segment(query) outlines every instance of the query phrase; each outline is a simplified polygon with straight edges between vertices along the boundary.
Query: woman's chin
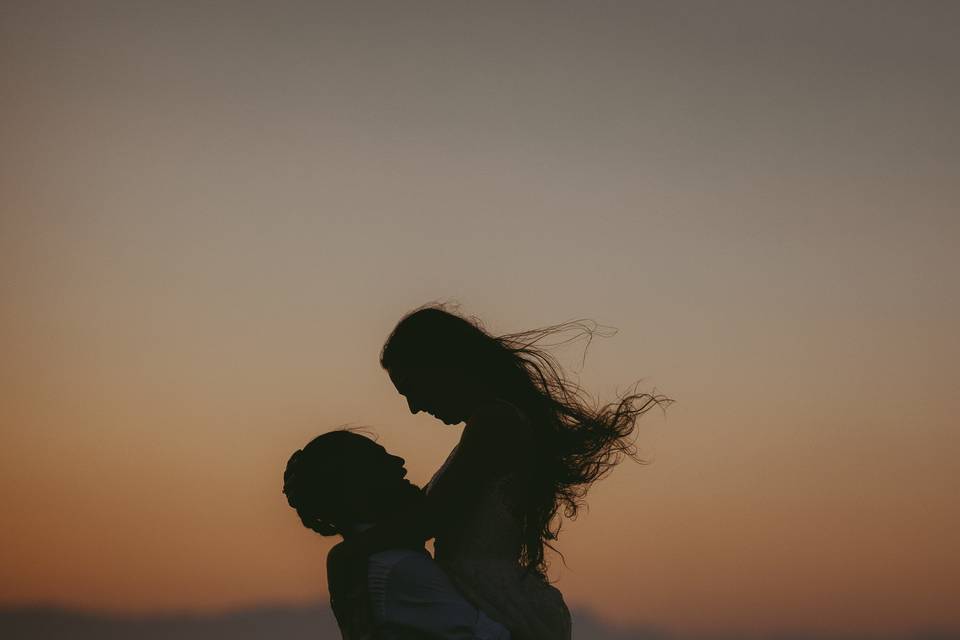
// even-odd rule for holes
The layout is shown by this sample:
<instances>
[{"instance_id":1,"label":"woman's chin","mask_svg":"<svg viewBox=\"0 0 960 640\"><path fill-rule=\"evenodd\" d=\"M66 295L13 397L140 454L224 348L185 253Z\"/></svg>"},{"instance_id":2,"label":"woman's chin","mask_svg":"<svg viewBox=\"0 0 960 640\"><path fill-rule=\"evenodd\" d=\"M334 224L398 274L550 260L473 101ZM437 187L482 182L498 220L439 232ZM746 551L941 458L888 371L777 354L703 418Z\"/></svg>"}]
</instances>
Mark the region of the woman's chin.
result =
<instances>
[{"instance_id":1,"label":"woman's chin","mask_svg":"<svg viewBox=\"0 0 960 640\"><path fill-rule=\"evenodd\" d=\"M462 420L454 418L447 416L443 416L431 413L434 418L442 422L446 425L451 426L459 424Z\"/></svg>"}]
</instances>

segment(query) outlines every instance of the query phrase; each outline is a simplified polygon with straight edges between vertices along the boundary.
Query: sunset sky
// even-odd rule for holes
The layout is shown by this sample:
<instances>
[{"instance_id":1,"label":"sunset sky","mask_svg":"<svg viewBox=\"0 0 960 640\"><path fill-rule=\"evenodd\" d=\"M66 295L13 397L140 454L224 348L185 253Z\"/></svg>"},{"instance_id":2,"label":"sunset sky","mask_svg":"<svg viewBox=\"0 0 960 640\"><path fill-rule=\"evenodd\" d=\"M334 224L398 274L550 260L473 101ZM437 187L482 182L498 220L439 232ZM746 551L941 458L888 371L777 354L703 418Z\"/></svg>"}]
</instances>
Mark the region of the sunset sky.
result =
<instances>
[{"instance_id":1,"label":"sunset sky","mask_svg":"<svg viewBox=\"0 0 960 640\"><path fill-rule=\"evenodd\" d=\"M333 543L304 529L279 492L287 455L318 433L343 424L369 425L421 483L441 464L460 431L409 411L377 363L383 341L402 314L427 301L456 302L498 334L587 317L620 330L591 344L580 378L584 387L606 400L638 380L678 402L641 420L639 445L652 465L623 464L589 496L590 511L564 529L551 573L570 604L617 623L650 625L677 633L804 631L884 634L936 629L960 632L960 435L960 214L960 4L949 2L203 2L21 2L0 5L0 606L46 603L117 612L215 611L261 603L303 603L325 598L324 554ZM572 372L581 369L576 346L558 354Z\"/></svg>"}]
</instances>

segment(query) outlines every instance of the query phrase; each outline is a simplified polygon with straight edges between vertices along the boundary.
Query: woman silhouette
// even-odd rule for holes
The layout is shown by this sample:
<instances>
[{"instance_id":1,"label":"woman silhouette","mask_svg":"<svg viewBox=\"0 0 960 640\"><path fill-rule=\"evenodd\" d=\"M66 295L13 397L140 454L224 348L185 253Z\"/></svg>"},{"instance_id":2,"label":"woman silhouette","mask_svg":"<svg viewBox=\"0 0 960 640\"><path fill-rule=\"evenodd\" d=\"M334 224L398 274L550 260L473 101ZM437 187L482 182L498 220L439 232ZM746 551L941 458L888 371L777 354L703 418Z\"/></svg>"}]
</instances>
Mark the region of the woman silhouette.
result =
<instances>
[{"instance_id":1,"label":"woman silhouette","mask_svg":"<svg viewBox=\"0 0 960 640\"><path fill-rule=\"evenodd\" d=\"M636 458L632 437L637 418L655 405L666 405L670 399L658 395L629 394L610 404L596 407L585 393L565 376L554 358L540 346L546 338L573 330L592 335L589 325L575 322L510 335L492 336L475 320L469 320L440 306L423 306L399 321L382 349L381 364L413 413L424 411L448 425L466 423L459 442L425 489L427 497L420 511L390 525L419 531L420 537L435 537L435 558L463 593L481 609L510 629L514 640L560 640L571 638L570 615L559 591L547 582L545 549L559 534L562 516L574 518L589 487L613 468L624 454ZM376 545L377 531L366 537L367 543Z\"/></svg>"}]
</instances>

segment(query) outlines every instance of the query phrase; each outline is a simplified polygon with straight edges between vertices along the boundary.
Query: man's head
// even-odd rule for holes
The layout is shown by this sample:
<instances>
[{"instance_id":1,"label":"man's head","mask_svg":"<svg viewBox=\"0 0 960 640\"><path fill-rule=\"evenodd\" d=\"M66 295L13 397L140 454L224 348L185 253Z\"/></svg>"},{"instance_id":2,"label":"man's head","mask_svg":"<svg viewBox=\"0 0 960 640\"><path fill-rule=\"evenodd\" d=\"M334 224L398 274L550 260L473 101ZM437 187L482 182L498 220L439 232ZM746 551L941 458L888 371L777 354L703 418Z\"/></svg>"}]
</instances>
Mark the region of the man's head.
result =
<instances>
[{"instance_id":1,"label":"man's head","mask_svg":"<svg viewBox=\"0 0 960 640\"><path fill-rule=\"evenodd\" d=\"M419 496L419 490L407 480L403 458L389 454L383 447L367 437L348 430L339 430L320 435L290 457L284 475L283 492L305 526L323 535L350 534L359 524L374 524L402 505Z\"/></svg>"}]
</instances>

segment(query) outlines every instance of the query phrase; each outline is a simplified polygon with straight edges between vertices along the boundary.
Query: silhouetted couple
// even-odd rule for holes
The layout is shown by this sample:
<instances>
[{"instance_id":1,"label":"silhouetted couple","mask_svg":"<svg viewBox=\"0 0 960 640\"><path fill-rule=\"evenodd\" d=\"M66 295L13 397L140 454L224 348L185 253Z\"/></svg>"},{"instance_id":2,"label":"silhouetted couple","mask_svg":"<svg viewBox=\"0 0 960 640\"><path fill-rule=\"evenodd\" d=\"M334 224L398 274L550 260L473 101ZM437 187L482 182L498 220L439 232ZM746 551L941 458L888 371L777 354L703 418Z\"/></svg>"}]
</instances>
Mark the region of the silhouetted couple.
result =
<instances>
[{"instance_id":1,"label":"silhouetted couple","mask_svg":"<svg viewBox=\"0 0 960 640\"><path fill-rule=\"evenodd\" d=\"M323 434L292 455L284 474L284 492L305 526L323 535L342 535L344 539L328 553L327 571L331 605L345 640L455 639L570 640L572 622L561 593L547 582L544 550L559 533L561 515L574 518L590 485L611 470L623 454L634 455L632 440L636 419L651 407L670 401L662 396L635 393L596 409L541 344L548 338L571 330L590 331L584 324L569 323L516 334L492 336L479 324L436 305L410 312L398 323L383 347L380 362L413 414L424 410L447 425L466 423L457 446L423 490L406 481L404 462L367 437L344 429ZM434 538L435 560L424 550L424 542Z\"/></svg>"}]
</instances>

